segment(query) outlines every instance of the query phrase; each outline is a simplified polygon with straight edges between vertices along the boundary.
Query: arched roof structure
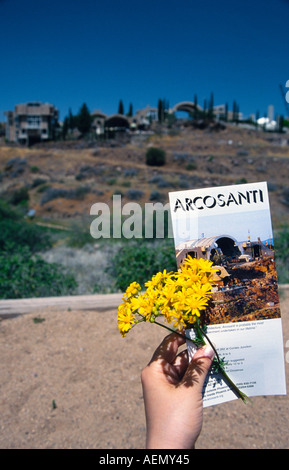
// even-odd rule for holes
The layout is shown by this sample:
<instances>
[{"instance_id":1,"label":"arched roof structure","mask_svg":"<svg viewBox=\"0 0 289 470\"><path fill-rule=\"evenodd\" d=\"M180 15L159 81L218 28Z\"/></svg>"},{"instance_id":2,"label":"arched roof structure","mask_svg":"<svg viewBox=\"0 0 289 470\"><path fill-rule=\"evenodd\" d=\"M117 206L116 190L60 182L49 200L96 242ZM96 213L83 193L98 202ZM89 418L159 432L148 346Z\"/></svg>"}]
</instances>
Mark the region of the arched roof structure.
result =
<instances>
[{"instance_id":1,"label":"arched roof structure","mask_svg":"<svg viewBox=\"0 0 289 470\"><path fill-rule=\"evenodd\" d=\"M129 128L130 124L128 119L124 115L118 114L113 114L105 119L105 128L118 129L125 129Z\"/></svg>"},{"instance_id":2,"label":"arched roof structure","mask_svg":"<svg viewBox=\"0 0 289 470\"><path fill-rule=\"evenodd\" d=\"M94 110L91 114L92 117L95 118L97 117L105 119L106 117L107 119L107 115L102 112L103 111L98 110Z\"/></svg>"},{"instance_id":3,"label":"arched roof structure","mask_svg":"<svg viewBox=\"0 0 289 470\"><path fill-rule=\"evenodd\" d=\"M218 248L218 243L217 245L218 240L227 238L228 239L232 240L237 246L238 244L237 240L233 237L228 235L217 235L219 236L203 237L205 238L191 240L180 243L176 248L177 251L184 250L192 250L199 248L204 248L208 250L210 250L214 248Z\"/></svg>"},{"instance_id":4,"label":"arched roof structure","mask_svg":"<svg viewBox=\"0 0 289 470\"><path fill-rule=\"evenodd\" d=\"M192 112L196 110L196 109L200 111L202 109L199 105L195 105L195 103L190 101L183 101L173 105L175 106L171 109L171 113L174 113L178 111L183 111L191 113Z\"/></svg>"}]
</instances>

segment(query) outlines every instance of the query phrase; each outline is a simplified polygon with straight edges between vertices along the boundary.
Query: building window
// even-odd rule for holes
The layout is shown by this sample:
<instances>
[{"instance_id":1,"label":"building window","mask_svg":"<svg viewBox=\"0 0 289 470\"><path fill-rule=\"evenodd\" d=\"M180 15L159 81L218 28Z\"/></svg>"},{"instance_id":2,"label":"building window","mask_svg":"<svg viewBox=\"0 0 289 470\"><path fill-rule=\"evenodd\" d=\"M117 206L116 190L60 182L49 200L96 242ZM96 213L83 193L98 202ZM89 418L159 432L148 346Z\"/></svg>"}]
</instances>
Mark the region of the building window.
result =
<instances>
[{"instance_id":1,"label":"building window","mask_svg":"<svg viewBox=\"0 0 289 470\"><path fill-rule=\"evenodd\" d=\"M39 128L40 126L41 121L41 117L39 116L28 115L27 118L27 126L30 128Z\"/></svg>"}]
</instances>

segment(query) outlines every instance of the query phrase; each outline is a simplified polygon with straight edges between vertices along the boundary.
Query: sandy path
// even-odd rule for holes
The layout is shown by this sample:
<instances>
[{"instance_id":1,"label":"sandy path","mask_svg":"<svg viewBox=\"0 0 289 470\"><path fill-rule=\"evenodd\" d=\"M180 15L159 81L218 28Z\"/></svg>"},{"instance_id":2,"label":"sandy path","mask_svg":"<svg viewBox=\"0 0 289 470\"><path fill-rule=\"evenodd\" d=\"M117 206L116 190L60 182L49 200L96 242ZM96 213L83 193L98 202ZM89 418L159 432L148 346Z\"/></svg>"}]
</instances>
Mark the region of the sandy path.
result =
<instances>
[{"instance_id":1,"label":"sandy path","mask_svg":"<svg viewBox=\"0 0 289 470\"><path fill-rule=\"evenodd\" d=\"M145 421L140 380L140 372L149 360L155 348L164 336L164 330L150 324L136 328L123 340L116 327L116 309L105 311L58 310L46 308L14 318L0 321L0 352L1 356L0 371L0 448L66 448L116 449L145 448ZM253 405L244 405L240 400L204 409L204 424L202 433L197 444L197 448L289 448L288 429L289 401L287 396L253 398ZM281 291L284 344L289 340L289 290ZM288 390L289 364L286 362L287 386ZM36 323L32 320L36 317L45 318L42 322ZM289 351L289 342L284 352Z\"/></svg>"}]
</instances>

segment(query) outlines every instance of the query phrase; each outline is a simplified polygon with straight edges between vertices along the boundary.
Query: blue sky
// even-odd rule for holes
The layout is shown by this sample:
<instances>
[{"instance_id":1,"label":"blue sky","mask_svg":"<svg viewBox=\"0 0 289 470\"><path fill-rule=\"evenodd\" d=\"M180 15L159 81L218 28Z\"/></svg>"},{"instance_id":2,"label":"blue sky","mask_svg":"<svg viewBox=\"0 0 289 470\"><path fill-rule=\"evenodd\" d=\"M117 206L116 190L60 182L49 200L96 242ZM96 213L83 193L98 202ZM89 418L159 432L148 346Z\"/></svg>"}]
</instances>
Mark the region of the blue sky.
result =
<instances>
[{"instance_id":1,"label":"blue sky","mask_svg":"<svg viewBox=\"0 0 289 470\"><path fill-rule=\"evenodd\" d=\"M262 115L267 111L268 105L274 105L275 113L286 115L285 106L280 93L279 84L285 85L289 77L289 57L288 34L289 0L219 0L147 0L143 2L136 0L111 0L107 2L96 0L0 0L0 121L6 120L3 111L14 109L14 104L36 100L52 103L59 108L61 121L67 115L69 108L76 114L84 101L90 110L99 109L108 115L118 111L119 99L123 101L126 113L131 102L135 111L147 105L156 106L159 98L166 98L171 106L182 100L193 100L196 93L200 105L214 93L214 104L228 103L230 110L234 99L239 104L240 110L246 116L257 111Z\"/></svg>"}]
</instances>

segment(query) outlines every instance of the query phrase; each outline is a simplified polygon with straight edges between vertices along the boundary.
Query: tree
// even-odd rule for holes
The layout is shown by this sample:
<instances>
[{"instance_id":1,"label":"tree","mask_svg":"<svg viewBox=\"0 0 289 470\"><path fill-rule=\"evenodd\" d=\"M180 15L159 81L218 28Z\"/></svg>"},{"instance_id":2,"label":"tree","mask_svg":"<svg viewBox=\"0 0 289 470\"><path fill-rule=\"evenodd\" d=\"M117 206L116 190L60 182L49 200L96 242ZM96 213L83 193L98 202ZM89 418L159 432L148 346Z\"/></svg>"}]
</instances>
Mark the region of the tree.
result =
<instances>
[{"instance_id":1,"label":"tree","mask_svg":"<svg viewBox=\"0 0 289 470\"><path fill-rule=\"evenodd\" d=\"M164 118L164 109L163 102L160 98L158 101L158 120L159 122L163 122Z\"/></svg>"},{"instance_id":2,"label":"tree","mask_svg":"<svg viewBox=\"0 0 289 470\"><path fill-rule=\"evenodd\" d=\"M69 128L69 118L67 117L66 116L63 122L62 131L62 137L65 141Z\"/></svg>"},{"instance_id":3,"label":"tree","mask_svg":"<svg viewBox=\"0 0 289 470\"><path fill-rule=\"evenodd\" d=\"M68 127L70 131L73 131L74 128L77 127L77 122L76 124L77 118L77 117L73 115L71 109L69 108L68 116L67 121L68 119Z\"/></svg>"},{"instance_id":4,"label":"tree","mask_svg":"<svg viewBox=\"0 0 289 470\"><path fill-rule=\"evenodd\" d=\"M194 98L194 104L197 109L198 102L197 97L197 96L195 93Z\"/></svg>"},{"instance_id":5,"label":"tree","mask_svg":"<svg viewBox=\"0 0 289 470\"><path fill-rule=\"evenodd\" d=\"M119 114L123 115L124 113L124 108L122 100L119 101L118 114Z\"/></svg>"},{"instance_id":6,"label":"tree","mask_svg":"<svg viewBox=\"0 0 289 470\"><path fill-rule=\"evenodd\" d=\"M208 112L210 118L212 119L214 114L213 112L214 102L214 97L212 92L211 94L209 103L209 107Z\"/></svg>"},{"instance_id":7,"label":"tree","mask_svg":"<svg viewBox=\"0 0 289 470\"><path fill-rule=\"evenodd\" d=\"M164 121L166 118L168 114L169 106L169 101L164 98L165 99L159 99L158 102L158 120L160 123Z\"/></svg>"},{"instance_id":8,"label":"tree","mask_svg":"<svg viewBox=\"0 0 289 470\"><path fill-rule=\"evenodd\" d=\"M80 109L79 113L77 117L77 127L80 132L84 135L89 133L91 127L92 119L88 108L86 104L84 103Z\"/></svg>"},{"instance_id":9,"label":"tree","mask_svg":"<svg viewBox=\"0 0 289 470\"><path fill-rule=\"evenodd\" d=\"M133 108L132 103L130 103L129 108L129 110L127 114L127 117L132 117L133 115Z\"/></svg>"},{"instance_id":10,"label":"tree","mask_svg":"<svg viewBox=\"0 0 289 470\"><path fill-rule=\"evenodd\" d=\"M207 101L208 100L204 99L203 112L203 113L204 118L207 114Z\"/></svg>"},{"instance_id":11,"label":"tree","mask_svg":"<svg viewBox=\"0 0 289 470\"><path fill-rule=\"evenodd\" d=\"M228 119L228 103L226 103L225 106L225 118L224 118L226 122Z\"/></svg>"},{"instance_id":12,"label":"tree","mask_svg":"<svg viewBox=\"0 0 289 470\"><path fill-rule=\"evenodd\" d=\"M236 122L239 120L239 107L235 100L233 102L233 118L232 120Z\"/></svg>"},{"instance_id":13,"label":"tree","mask_svg":"<svg viewBox=\"0 0 289 470\"><path fill-rule=\"evenodd\" d=\"M198 103L197 96L195 93L194 100L194 108L195 106L194 110L193 117L197 119L199 115L198 108Z\"/></svg>"}]
</instances>

